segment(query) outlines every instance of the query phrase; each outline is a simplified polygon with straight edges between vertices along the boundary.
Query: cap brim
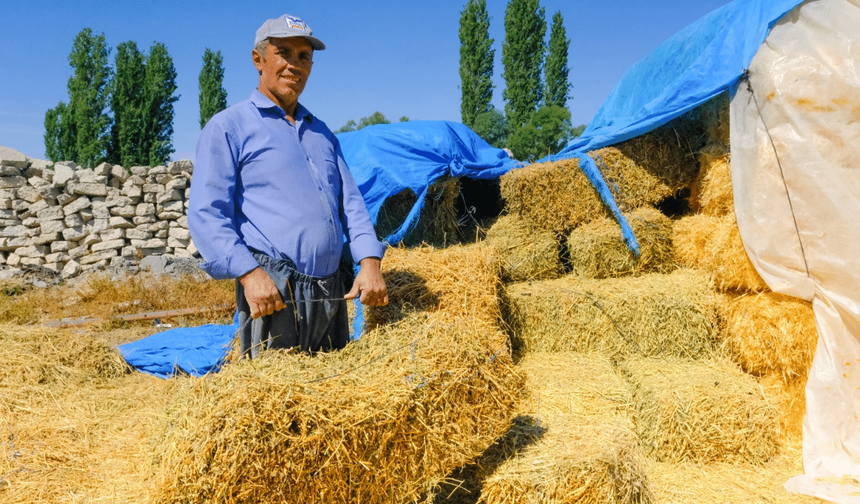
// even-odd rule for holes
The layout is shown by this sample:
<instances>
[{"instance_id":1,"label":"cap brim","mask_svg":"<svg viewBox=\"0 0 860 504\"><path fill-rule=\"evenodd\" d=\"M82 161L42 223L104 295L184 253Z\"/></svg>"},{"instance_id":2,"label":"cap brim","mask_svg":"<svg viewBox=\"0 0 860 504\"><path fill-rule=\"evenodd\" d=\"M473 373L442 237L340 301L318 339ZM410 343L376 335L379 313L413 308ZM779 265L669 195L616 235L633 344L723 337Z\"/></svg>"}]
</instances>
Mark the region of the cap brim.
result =
<instances>
[{"instance_id":1,"label":"cap brim","mask_svg":"<svg viewBox=\"0 0 860 504\"><path fill-rule=\"evenodd\" d=\"M283 34L273 33L264 38L305 38L311 45L314 50L323 50L327 48L324 43L315 37L303 35L297 35L293 33ZM265 39L261 39L255 42L255 46L261 41Z\"/></svg>"}]
</instances>

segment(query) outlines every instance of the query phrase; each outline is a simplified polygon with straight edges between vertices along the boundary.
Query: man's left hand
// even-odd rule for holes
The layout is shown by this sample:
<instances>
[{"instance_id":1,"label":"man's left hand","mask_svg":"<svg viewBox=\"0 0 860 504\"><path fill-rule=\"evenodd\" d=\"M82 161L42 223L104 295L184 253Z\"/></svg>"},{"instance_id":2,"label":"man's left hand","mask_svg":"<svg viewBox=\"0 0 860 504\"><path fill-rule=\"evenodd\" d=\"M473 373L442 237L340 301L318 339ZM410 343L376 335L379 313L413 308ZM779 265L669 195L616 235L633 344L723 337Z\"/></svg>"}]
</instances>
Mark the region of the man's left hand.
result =
<instances>
[{"instance_id":1,"label":"man's left hand","mask_svg":"<svg viewBox=\"0 0 860 504\"><path fill-rule=\"evenodd\" d=\"M381 259L373 257L369 257L361 260L360 264L360 268L353 285L351 289L344 297L346 299L353 299L358 297L361 303L366 306L383 306L388 304L389 300L386 286L380 269Z\"/></svg>"}]
</instances>

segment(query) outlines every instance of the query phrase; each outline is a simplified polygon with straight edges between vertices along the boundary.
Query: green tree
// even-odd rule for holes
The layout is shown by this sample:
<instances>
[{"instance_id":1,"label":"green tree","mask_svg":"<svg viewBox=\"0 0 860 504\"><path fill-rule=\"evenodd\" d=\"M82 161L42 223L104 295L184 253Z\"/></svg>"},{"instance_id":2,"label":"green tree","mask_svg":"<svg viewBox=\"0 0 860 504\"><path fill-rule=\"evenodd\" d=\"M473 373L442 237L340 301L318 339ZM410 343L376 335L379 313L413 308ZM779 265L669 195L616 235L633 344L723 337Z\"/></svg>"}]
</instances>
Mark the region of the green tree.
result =
<instances>
[{"instance_id":1,"label":"green tree","mask_svg":"<svg viewBox=\"0 0 860 504\"><path fill-rule=\"evenodd\" d=\"M559 152L567 143L571 137L570 113L568 109L555 105L548 105L540 108L532 117L526 125L516 131L509 137L508 146L512 151L516 159L529 160L541 158Z\"/></svg>"},{"instance_id":2,"label":"green tree","mask_svg":"<svg viewBox=\"0 0 860 504\"><path fill-rule=\"evenodd\" d=\"M399 120L399 122L403 123L404 122L409 122L410 120L411 119L407 116L401 116Z\"/></svg>"},{"instance_id":3,"label":"green tree","mask_svg":"<svg viewBox=\"0 0 860 504\"><path fill-rule=\"evenodd\" d=\"M569 82L568 53L570 41L566 36L566 31L563 25L563 17L559 11L553 15L547 54L544 71L546 87L544 99L546 105L557 105L566 108L571 88Z\"/></svg>"},{"instance_id":4,"label":"green tree","mask_svg":"<svg viewBox=\"0 0 860 504\"><path fill-rule=\"evenodd\" d=\"M490 109L493 91L492 77L493 71L493 63L495 52L491 47L494 41L489 35L490 19L486 10L486 0L469 0L461 13L459 33L460 44L460 65L459 72L461 80L461 116L463 124L472 127L478 115Z\"/></svg>"},{"instance_id":5,"label":"green tree","mask_svg":"<svg viewBox=\"0 0 860 504\"><path fill-rule=\"evenodd\" d=\"M199 75L199 93L200 127L202 129L211 117L227 107L227 93L223 85L224 72L223 63L223 58L220 51L213 52L208 48L206 48L203 57L203 67Z\"/></svg>"},{"instance_id":6,"label":"green tree","mask_svg":"<svg viewBox=\"0 0 860 504\"><path fill-rule=\"evenodd\" d=\"M386 118L383 113L377 111L370 115L360 119L356 129L361 129L367 126L375 125L380 124L390 124L391 121Z\"/></svg>"},{"instance_id":7,"label":"green tree","mask_svg":"<svg viewBox=\"0 0 860 504\"><path fill-rule=\"evenodd\" d=\"M174 152L172 143L174 110L174 104L180 97L174 94L177 88L176 83L177 76L172 59L163 43L157 42L151 47L145 63L144 94L144 127L141 137L141 152L147 159L147 165L154 166L164 164L169 160L170 153Z\"/></svg>"},{"instance_id":8,"label":"green tree","mask_svg":"<svg viewBox=\"0 0 860 504\"><path fill-rule=\"evenodd\" d=\"M46 152L49 156L60 156L51 160L71 160L83 166L95 166L105 159L110 140L109 131L111 120L107 112L108 101L112 72L108 61L110 49L106 44L104 34L94 35L90 28L84 28L75 38L69 60L73 73L68 82L69 104L60 103L57 107L46 112L45 124L46 128L45 136Z\"/></svg>"},{"instance_id":9,"label":"green tree","mask_svg":"<svg viewBox=\"0 0 860 504\"><path fill-rule=\"evenodd\" d=\"M505 112L509 135L516 131L528 122L537 109L542 99L541 71L545 49L544 39L546 30L545 11L539 4L539 0L510 0L505 12L505 41L502 48L503 77L506 87L503 92L505 103Z\"/></svg>"},{"instance_id":10,"label":"green tree","mask_svg":"<svg viewBox=\"0 0 860 504\"><path fill-rule=\"evenodd\" d=\"M504 148L507 140L507 126L504 115L498 110L491 106L489 110L483 112L477 116L472 127L474 132L492 146L498 148Z\"/></svg>"},{"instance_id":11,"label":"green tree","mask_svg":"<svg viewBox=\"0 0 860 504\"><path fill-rule=\"evenodd\" d=\"M118 44L115 59L115 76L113 82L111 97L111 107L114 117L113 125L111 129L111 143L108 153L109 162L127 167L144 164L148 161L147 155L141 150L140 137L145 125L144 91L145 73L145 60L144 55L132 40Z\"/></svg>"},{"instance_id":12,"label":"green tree","mask_svg":"<svg viewBox=\"0 0 860 504\"><path fill-rule=\"evenodd\" d=\"M356 131L356 127L357 125L355 121L351 119L349 120L348 120L346 124L340 128L334 131L335 134L343 133L347 132Z\"/></svg>"}]
</instances>

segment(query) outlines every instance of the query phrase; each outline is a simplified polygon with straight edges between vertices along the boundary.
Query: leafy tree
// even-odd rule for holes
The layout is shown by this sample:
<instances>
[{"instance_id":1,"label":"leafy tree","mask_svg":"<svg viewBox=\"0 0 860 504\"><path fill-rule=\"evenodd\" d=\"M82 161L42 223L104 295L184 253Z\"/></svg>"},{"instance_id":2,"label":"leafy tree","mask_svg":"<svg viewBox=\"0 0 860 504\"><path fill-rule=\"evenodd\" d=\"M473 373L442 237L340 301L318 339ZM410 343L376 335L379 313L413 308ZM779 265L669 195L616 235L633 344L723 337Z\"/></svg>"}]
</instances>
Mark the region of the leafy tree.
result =
<instances>
[{"instance_id":1,"label":"leafy tree","mask_svg":"<svg viewBox=\"0 0 860 504\"><path fill-rule=\"evenodd\" d=\"M544 69L546 88L544 99L546 105L557 105L566 108L571 88L569 83L568 52L570 42L566 35L566 31L563 25L563 19L560 12L556 12L553 16L547 55Z\"/></svg>"},{"instance_id":2,"label":"leafy tree","mask_svg":"<svg viewBox=\"0 0 860 504\"><path fill-rule=\"evenodd\" d=\"M568 109L555 105L548 105L542 107L537 111L526 125L516 131L509 137L508 146L512 151L515 158L524 160L529 159L536 159L559 152L571 138L570 113Z\"/></svg>"},{"instance_id":3,"label":"leafy tree","mask_svg":"<svg viewBox=\"0 0 860 504\"><path fill-rule=\"evenodd\" d=\"M351 119L349 120L348 120L346 124L340 128L334 131L335 134L343 133L347 132L356 131L356 127L357 125L355 121Z\"/></svg>"},{"instance_id":4,"label":"leafy tree","mask_svg":"<svg viewBox=\"0 0 860 504\"><path fill-rule=\"evenodd\" d=\"M507 126L504 115L498 110L491 106L489 110L483 112L477 116L472 127L474 132L492 146L498 148L504 148L507 138Z\"/></svg>"},{"instance_id":5,"label":"leafy tree","mask_svg":"<svg viewBox=\"0 0 860 504\"><path fill-rule=\"evenodd\" d=\"M53 161L64 160L72 160L84 166L94 166L104 160L110 139L108 133L111 121L106 109L108 104L109 88L112 72L108 62L110 49L106 44L104 34L94 35L90 28L84 28L75 38L69 60L73 73L68 82L69 104L60 103L57 107L46 112L46 131L45 136L46 152Z\"/></svg>"},{"instance_id":6,"label":"leafy tree","mask_svg":"<svg viewBox=\"0 0 860 504\"><path fill-rule=\"evenodd\" d=\"M111 108L115 117L111 131L111 143L108 153L108 162L129 167L135 165L145 164L148 158L140 143L141 132L144 131L145 119L144 97L145 65L144 55L132 40L118 44L115 59L115 76L113 82L111 97Z\"/></svg>"},{"instance_id":7,"label":"leafy tree","mask_svg":"<svg viewBox=\"0 0 860 504\"><path fill-rule=\"evenodd\" d=\"M223 58L220 51L213 52L208 48L206 48L203 57L203 67L199 75L199 92L200 126L202 129L211 117L227 107L227 93L223 85L224 72L223 63Z\"/></svg>"},{"instance_id":8,"label":"leafy tree","mask_svg":"<svg viewBox=\"0 0 860 504\"><path fill-rule=\"evenodd\" d=\"M151 47L145 63L144 94L144 129L141 136L141 152L147 159L147 165L154 166L164 164L168 161L170 154L174 151L172 143L174 111L174 104L180 97L174 94L177 88L176 83L177 76L172 59L163 43L157 42Z\"/></svg>"},{"instance_id":9,"label":"leafy tree","mask_svg":"<svg viewBox=\"0 0 860 504\"><path fill-rule=\"evenodd\" d=\"M505 20L505 41L502 48L503 75L506 87L503 93L509 135L527 123L538 107L542 99L541 70L545 49L544 39L546 30L545 11L543 7L539 8L539 0L510 0L506 9Z\"/></svg>"},{"instance_id":10,"label":"leafy tree","mask_svg":"<svg viewBox=\"0 0 860 504\"><path fill-rule=\"evenodd\" d=\"M587 127L586 123L572 128L571 131L570 138L573 139L578 137L581 136Z\"/></svg>"},{"instance_id":11,"label":"leafy tree","mask_svg":"<svg viewBox=\"0 0 860 504\"><path fill-rule=\"evenodd\" d=\"M344 126L333 132L336 134L353 131L356 131L368 126L379 124L389 124L392 122L387 119L383 113L377 111L369 116L362 117L357 124L354 120L348 120ZM399 122L404 122L409 120L406 116L402 116Z\"/></svg>"},{"instance_id":12,"label":"leafy tree","mask_svg":"<svg viewBox=\"0 0 860 504\"><path fill-rule=\"evenodd\" d=\"M494 41L489 35L489 29L490 19L486 10L486 0L469 0L461 13L459 33L460 44L460 65L459 72L461 80L461 116L463 124L472 127L478 115L490 109L493 90L492 78L493 70L493 63L495 52L491 47Z\"/></svg>"},{"instance_id":13,"label":"leafy tree","mask_svg":"<svg viewBox=\"0 0 860 504\"><path fill-rule=\"evenodd\" d=\"M406 116L401 116L399 120L399 122L403 123L404 122L409 122L410 120L410 118Z\"/></svg>"}]
</instances>

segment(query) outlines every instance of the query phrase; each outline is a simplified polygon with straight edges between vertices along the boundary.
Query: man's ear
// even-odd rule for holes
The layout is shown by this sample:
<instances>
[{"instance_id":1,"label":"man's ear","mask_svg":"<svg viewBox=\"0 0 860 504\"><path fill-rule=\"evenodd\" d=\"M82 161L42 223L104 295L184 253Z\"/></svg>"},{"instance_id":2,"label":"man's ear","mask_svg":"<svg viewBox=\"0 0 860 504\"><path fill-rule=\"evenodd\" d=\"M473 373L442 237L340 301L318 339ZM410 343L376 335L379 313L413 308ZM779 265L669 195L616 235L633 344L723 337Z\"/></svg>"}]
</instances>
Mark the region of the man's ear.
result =
<instances>
[{"instance_id":1,"label":"man's ear","mask_svg":"<svg viewBox=\"0 0 860 504\"><path fill-rule=\"evenodd\" d=\"M264 55L260 53L257 49L252 49L252 60L256 68L261 75L262 69L264 61Z\"/></svg>"}]
</instances>

